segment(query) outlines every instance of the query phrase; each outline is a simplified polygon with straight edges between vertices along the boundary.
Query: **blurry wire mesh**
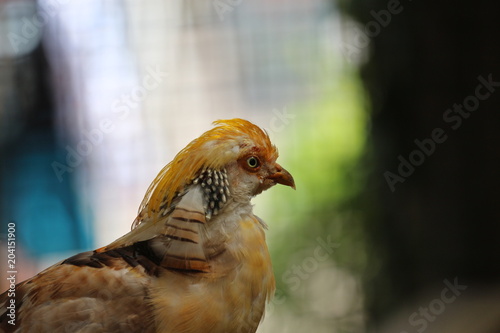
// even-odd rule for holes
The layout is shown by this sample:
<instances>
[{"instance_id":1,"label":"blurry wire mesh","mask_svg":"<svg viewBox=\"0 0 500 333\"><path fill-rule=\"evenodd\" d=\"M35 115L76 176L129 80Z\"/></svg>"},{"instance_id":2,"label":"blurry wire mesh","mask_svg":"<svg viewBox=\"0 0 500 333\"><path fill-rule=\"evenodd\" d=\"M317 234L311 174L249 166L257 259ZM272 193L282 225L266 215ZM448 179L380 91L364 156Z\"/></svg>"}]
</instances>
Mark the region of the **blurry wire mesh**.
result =
<instances>
[{"instance_id":1,"label":"blurry wire mesh","mask_svg":"<svg viewBox=\"0 0 500 333\"><path fill-rule=\"evenodd\" d=\"M282 155L281 160L297 179L298 192L288 193L278 188L256 200L256 213L269 222L268 236L279 290L260 332L300 332L314 327L316 332L348 332L361 330L363 326L362 305L359 277L363 264L363 235L356 222L356 210L348 205L356 190L354 167L363 147L364 118L358 84L341 54L339 18L331 2L323 1L146 1L41 1L0 1L0 67L0 99L2 171L2 225L13 219L19 227L19 241L26 253L36 263L30 274L72 253L107 244L129 230L147 186L156 174L181 148L208 128L213 120L240 117L248 119L267 129Z\"/></svg>"}]
</instances>

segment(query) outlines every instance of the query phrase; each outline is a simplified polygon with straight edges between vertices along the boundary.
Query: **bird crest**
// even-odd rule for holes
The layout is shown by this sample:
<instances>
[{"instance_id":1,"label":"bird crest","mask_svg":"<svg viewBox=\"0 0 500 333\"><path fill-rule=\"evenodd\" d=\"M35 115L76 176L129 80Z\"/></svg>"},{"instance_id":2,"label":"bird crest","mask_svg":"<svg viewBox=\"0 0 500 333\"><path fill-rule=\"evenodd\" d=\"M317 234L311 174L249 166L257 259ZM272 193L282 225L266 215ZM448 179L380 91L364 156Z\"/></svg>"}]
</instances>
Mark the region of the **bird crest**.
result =
<instances>
[{"instance_id":1,"label":"bird crest","mask_svg":"<svg viewBox=\"0 0 500 333\"><path fill-rule=\"evenodd\" d=\"M169 208L173 200L185 187L194 181L207 170L221 171L226 164L251 151L259 152L269 157L277 157L277 149L271 142L267 133L259 127L244 119L235 118L227 120L218 120L213 123L214 127L192 141L176 155L174 159L161 170L149 187L139 209L139 213L132 227L136 227L143 221L144 217L152 217L154 223L161 214L161 211Z\"/></svg>"}]
</instances>

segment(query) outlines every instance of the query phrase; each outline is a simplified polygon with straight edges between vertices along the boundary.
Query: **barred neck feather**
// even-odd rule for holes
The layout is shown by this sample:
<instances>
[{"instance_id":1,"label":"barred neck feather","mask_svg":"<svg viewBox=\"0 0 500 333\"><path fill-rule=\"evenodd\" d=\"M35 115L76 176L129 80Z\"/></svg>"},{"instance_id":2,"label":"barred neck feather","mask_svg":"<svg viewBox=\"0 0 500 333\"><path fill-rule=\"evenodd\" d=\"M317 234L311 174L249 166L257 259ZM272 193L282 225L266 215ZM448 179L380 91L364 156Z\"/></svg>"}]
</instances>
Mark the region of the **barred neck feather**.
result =
<instances>
[{"instance_id":1,"label":"barred neck feather","mask_svg":"<svg viewBox=\"0 0 500 333\"><path fill-rule=\"evenodd\" d=\"M237 118L228 120L218 120L213 123L216 127L206 132L190 143L176 155L174 159L161 170L149 187L139 209L139 214L133 225L133 229L143 222L143 218L147 217L155 223L161 215L162 208L170 206L177 195L183 192L186 186L192 183L206 169L222 170L226 164L252 151L259 152L269 157L277 157L277 148L271 144L268 134L257 126L246 120Z\"/></svg>"}]
</instances>

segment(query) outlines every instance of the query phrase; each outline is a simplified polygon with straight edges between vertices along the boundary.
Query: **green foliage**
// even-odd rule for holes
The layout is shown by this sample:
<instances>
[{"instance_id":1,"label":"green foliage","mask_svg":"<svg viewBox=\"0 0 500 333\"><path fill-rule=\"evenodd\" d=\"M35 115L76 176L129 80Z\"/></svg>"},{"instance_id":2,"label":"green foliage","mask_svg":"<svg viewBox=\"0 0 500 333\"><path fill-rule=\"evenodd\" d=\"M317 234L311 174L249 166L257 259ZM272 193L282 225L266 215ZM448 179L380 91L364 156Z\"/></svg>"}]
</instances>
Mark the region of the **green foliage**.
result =
<instances>
[{"instance_id":1,"label":"green foliage","mask_svg":"<svg viewBox=\"0 0 500 333\"><path fill-rule=\"evenodd\" d=\"M307 257L314 255L314 250L318 245L318 236L325 240L328 236L338 244L338 248L330 255L329 260L352 271L356 275L360 274L366 263L365 239L356 200L363 179L362 167L358 164L365 145L367 115L364 109L364 98L360 83L354 73L344 73L336 84L328 86L319 98L304 105L299 105L286 111L295 116L280 133L270 133L280 150L279 163L289 171L295 178L297 190L292 192L289 188L279 186L257 198L257 208L265 210L263 218L270 223L270 229L267 233L277 281L277 288L286 295L290 286L283 277L286 271Z\"/></svg>"}]
</instances>

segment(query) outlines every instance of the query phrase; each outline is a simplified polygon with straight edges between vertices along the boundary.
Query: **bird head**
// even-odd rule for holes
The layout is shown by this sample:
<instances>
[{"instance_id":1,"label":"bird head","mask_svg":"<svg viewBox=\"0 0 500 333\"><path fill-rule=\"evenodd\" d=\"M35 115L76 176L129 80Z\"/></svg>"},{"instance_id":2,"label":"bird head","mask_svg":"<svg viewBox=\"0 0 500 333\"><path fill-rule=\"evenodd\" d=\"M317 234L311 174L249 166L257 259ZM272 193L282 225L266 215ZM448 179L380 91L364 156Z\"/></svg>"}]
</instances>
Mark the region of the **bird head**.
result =
<instances>
[{"instance_id":1,"label":"bird head","mask_svg":"<svg viewBox=\"0 0 500 333\"><path fill-rule=\"evenodd\" d=\"M191 184L199 184L206 189L208 217L217 213L222 203L229 199L239 202L249 201L252 197L277 184L289 186L295 189L294 180L290 173L280 166L276 161L278 154L276 147L272 144L266 132L251 122L241 119L231 119L214 121L215 127L209 130L193 141L177 154L173 160L161 170L150 186L141 205L140 213L149 216L157 216L161 211L170 207L174 199L185 191Z\"/></svg>"}]
</instances>

